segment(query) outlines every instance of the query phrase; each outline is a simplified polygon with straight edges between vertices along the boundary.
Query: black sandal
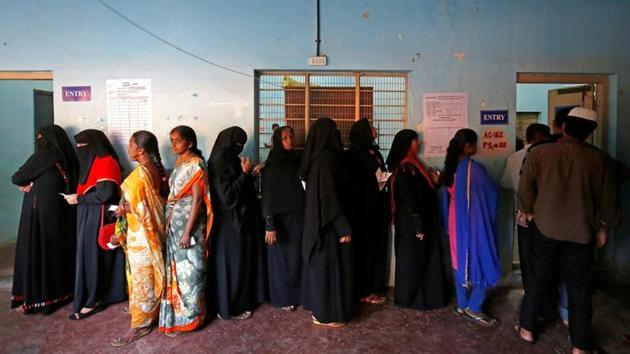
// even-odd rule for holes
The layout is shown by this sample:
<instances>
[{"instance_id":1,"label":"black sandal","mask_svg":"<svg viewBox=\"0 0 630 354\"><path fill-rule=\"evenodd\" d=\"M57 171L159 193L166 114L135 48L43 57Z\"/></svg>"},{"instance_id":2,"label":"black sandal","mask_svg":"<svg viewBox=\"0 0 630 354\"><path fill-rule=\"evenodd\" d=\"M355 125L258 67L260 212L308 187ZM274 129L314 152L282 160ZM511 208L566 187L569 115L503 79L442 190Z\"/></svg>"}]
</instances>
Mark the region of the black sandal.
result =
<instances>
[{"instance_id":1,"label":"black sandal","mask_svg":"<svg viewBox=\"0 0 630 354\"><path fill-rule=\"evenodd\" d=\"M86 313L82 313L80 312L71 314L69 317L70 320L81 320L87 318L104 310L106 306L99 304L93 308L93 309Z\"/></svg>"}]
</instances>

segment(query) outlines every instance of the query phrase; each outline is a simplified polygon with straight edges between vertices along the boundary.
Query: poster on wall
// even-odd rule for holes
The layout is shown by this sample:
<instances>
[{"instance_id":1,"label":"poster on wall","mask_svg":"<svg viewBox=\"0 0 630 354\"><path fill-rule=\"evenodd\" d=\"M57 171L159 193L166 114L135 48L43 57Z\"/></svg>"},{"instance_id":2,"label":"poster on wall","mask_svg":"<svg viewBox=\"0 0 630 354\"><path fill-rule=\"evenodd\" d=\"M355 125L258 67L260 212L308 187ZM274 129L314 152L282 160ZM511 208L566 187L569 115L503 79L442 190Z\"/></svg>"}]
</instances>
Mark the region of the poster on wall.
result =
<instances>
[{"instance_id":1,"label":"poster on wall","mask_svg":"<svg viewBox=\"0 0 630 354\"><path fill-rule=\"evenodd\" d=\"M480 154L485 155L496 155L507 154L509 153L508 146L508 135L506 129L502 127L493 127L491 128L486 128L482 131L480 145L479 143L480 150Z\"/></svg>"},{"instance_id":2,"label":"poster on wall","mask_svg":"<svg viewBox=\"0 0 630 354\"><path fill-rule=\"evenodd\" d=\"M87 102L91 101L91 86L62 86L62 102Z\"/></svg>"},{"instance_id":3,"label":"poster on wall","mask_svg":"<svg viewBox=\"0 0 630 354\"><path fill-rule=\"evenodd\" d=\"M423 94L423 115L424 137L424 157L444 157L450 140L457 130L468 127L468 94L465 92L451 92L449 93L429 93Z\"/></svg>"},{"instance_id":4,"label":"poster on wall","mask_svg":"<svg viewBox=\"0 0 630 354\"><path fill-rule=\"evenodd\" d=\"M107 102L108 133L113 144L122 145L126 145L132 133L138 130L152 130L151 93L151 79L115 79L106 81Z\"/></svg>"}]
</instances>

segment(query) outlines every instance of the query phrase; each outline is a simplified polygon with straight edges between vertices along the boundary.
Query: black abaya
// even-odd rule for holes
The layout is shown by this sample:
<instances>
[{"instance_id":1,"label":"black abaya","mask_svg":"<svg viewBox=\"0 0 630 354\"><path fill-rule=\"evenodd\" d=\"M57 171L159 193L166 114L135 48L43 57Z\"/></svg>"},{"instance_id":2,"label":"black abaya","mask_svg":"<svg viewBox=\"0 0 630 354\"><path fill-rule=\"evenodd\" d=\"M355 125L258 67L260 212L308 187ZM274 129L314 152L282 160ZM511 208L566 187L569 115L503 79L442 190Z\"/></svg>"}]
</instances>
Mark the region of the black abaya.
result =
<instances>
[{"instance_id":1,"label":"black abaya","mask_svg":"<svg viewBox=\"0 0 630 354\"><path fill-rule=\"evenodd\" d=\"M216 142L208 162L214 218L211 234L211 241L209 261L210 275L209 300L216 302L214 307L221 318L226 319L254 309L259 303L266 301L267 295L266 265L264 256L262 218L254 184L254 177L242 172L238 155L247 137L241 128L233 127L222 131Z\"/></svg>"},{"instance_id":2,"label":"black abaya","mask_svg":"<svg viewBox=\"0 0 630 354\"><path fill-rule=\"evenodd\" d=\"M303 242L303 255L305 262L302 293L304 308L310 310L318 321L323 323L348 322L352 316L354 300L353 293L352 254L350 243L340 243L340 237L352 234L345 209L347 201L344 195L347 186L348 178L344 168L340 137L335 122L328 118L320 118L311 128L306 144L300 173L306 184L306 203Z\"/></svg>"},{"instance_id":3,"label":"black abaya","mask_svg":"<svg viewBox=\"0 0 630 354\"><path fill-rule=\"evenodd\" d=\"M74 284L72 276L74 272L75 232L75 209L67 204L59 194L67 192L67 186L61 171L56 164L62 158L51 148L46 148L34 153L12 177L12 182L20 187L33 183L31 191L24 195L16 248L11 307L22 306L25 313L41 312L47 315L72 299Z\"/></svg>"},{"instance_id":4,"label":"black abaya","mask_svg":"<svg viewBox=\"0 0 630 354\"><path fill-rule=\"evenodd\" d=\"M298 175L298 170L300 166L300 158L292 151L288 151L283 148L281 137L283 131L291 129L288 127L282 127L275 130L272 138L273 146L262 175L262 184L263 210L266 222L266 231L276 231L276 243L267 246L267 253L270 299L273 306L281 307L300 304L300 295L302 271L302 241L304 210L304 191Z\"/></svg>"},{"instance_id":5,"label":"black abaya","mask_svg":"<svg viewBox=\"0 0 630 354\"><path fill-rule=\"evenodd\" d=\"M396 263L395 286L395 303L400 306L422 310L427 310L444 307L447 303L445 276L440 238L440 227L438 209L437 193L429 184L425 177L410 163L404 163L398 168L393 187L396 208L395 221L395 243ZM424 233L424 239L417 238L416 233Z\"/></svg>"},{"instance_id":6,"label":"black abaya","mask_svg":"<svg viewBox=\"0 0 630 354\"><path fill-rule=\"evenodd\" d=\"M391 215L388 188L379 189L378 183L375 173L379 168L386 173L385 163L372 137L371 126L367 119L362 119L353 125L350 134L352 144L346 155L351 182L351 210L349 214L353 232L352 239L354 254L355 297L360 298L374 294L384 294L386 290L386 279L388 240Z\"/></svg>"},{"instance_id":7,"label":"black abaya","mask_svg":"<svg viewBox=\"0 0 630 354\"><path fill-rule=\"evenodd\" d=\"M113 204L117 204L119 199L119 191L116 183L107 181L96 183L98 184L88 192L78 197L79 202L77 214L77 251L76 258L77 266L75 282L75 297L73 305L73 312L77 313L84 307L92 308L99 304L113 304L126 299L126 288L125 257L121 248L106 251L100 248L97 242L101 219L101 206L104 205L106 210ZM113 222L110 213L105 211L105 223Z\"/></svg>"}]
</instances>

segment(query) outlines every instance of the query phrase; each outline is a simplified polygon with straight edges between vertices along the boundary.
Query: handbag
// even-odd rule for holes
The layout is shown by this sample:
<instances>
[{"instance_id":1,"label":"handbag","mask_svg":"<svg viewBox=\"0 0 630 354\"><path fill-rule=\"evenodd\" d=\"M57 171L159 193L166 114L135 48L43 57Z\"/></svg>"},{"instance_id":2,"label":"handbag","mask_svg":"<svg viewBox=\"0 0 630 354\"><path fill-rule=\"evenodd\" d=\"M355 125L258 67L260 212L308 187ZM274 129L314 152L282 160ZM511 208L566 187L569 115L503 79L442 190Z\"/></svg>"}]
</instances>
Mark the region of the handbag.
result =
<instances>
[{"instance_id":1,"label":"handbag","mask_svg":"<svg viewBox=\"0 0 630 354\"><path fill-rule=\"evenodd\" d=\"M104 221L104 211L105 207L103 204L101 207L101 219L98 236L98 244L103 250L110 251L121 246L113 247L115 248L110 248L111 242L110 244L111 239L116 233L116 222L105 224Z\"/></svg>"}]
</instances>

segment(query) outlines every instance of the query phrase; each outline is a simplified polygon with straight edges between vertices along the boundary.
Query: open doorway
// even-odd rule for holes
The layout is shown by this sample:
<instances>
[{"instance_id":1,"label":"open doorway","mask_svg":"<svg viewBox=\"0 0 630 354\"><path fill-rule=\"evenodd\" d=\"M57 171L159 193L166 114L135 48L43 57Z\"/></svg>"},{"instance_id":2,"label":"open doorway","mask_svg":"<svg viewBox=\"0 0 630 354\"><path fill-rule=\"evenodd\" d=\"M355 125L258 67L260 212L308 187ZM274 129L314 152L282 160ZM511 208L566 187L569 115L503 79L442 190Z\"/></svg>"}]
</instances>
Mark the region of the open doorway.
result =
<instances>
[{"instance_id":1,"label":"open doorway","mask_svg":"<svg viewBox=\"0 0 630 354\"><path fill-rule=\"evenodd\" d=\"M540 123L548 125L553 133L560 132L552 126L555 115L560 109L568 107L582 107L592 109L598 112L599 116L598 128L589 139L590 143L604 150L607 146L608 132L608 101L609 75L581 74L555 74L533 73L518 73L516 85L516 123L515 132L517 140L521 139L526 144L525 132L528 126L533 123ZM516 272L520 272L520 263L518 255L517 228L514 223L513 228L513 268Z\"/></svg>"}]
</instances>

